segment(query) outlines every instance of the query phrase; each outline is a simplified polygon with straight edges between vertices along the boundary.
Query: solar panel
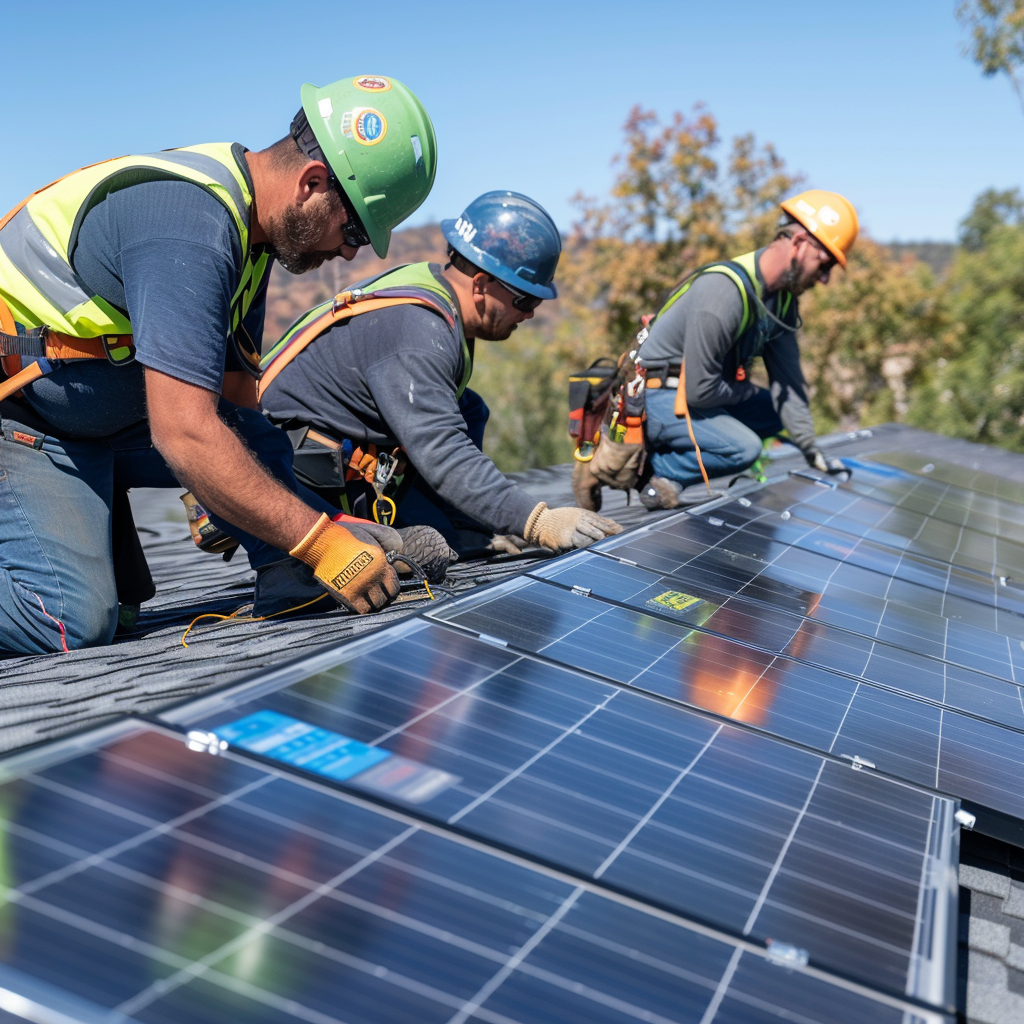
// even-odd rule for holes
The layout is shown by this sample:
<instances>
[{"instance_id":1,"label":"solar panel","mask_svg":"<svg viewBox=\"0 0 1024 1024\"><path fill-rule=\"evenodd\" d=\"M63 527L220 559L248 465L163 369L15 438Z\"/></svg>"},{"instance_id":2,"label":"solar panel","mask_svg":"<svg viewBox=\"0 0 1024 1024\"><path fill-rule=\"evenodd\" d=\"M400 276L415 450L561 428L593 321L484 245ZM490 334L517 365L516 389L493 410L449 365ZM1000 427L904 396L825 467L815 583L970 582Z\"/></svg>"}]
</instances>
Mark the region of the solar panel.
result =
<instances>
[{"instance_id":1,"label":"solar panel","mask_svg":"<svg viewBox=\"0 0 1024 1024\"><path fill-rule=\"evenodd\" d=\"M670 581L645 591L644 610L620 606L600 597L602 569L611 560L583 554L550 570L565 581L561 587L548 580L515 581L436 613L439 618L472 631L490 630L514 648L535 653L558 664L581 668L635 688L749 724L772 735L840 756L869 762L880 771L946 792L999 814L991 817L994 828L1003 825L999 813L1024 820L1024 796L1017 782L1024 772L1024 733L948 709L938 703L832 671L828 664L809 664L789 656L774 655L750 642L774 627L755 624L742 642L672 619L690 614L690 609L665 614L655 598L675 592L681 605L690 597ZM590 592L587 597L563 588L571 581ZM627 652L623 658L607 658L608 648ZM899 659L882 658L887 669L899 665ZM987 828L990 818L982 815L978 826Z\"/></svg>"},{"instance_id":2,"label":"solar panel","mask_svg":"<svg viewBox=\"0 0 1024 1024\"><path fill-rule=\"evenodd\" d=\"M0 1006L21 1018L49 1022L313 1022L317 1024L515 1022L765 1022L951 1024L952 1017L823 972L781 944L772 949L689 922L586 880L577 879L355 795L226 751L217 756L189 749L180 734L130 721L5 761L0 795L5 811Z\"/></svg>"},{"instance_id":3,"label":"solar panel","mask_svg":"<svg viewBox=\"0 0 1024 1024\"><path fill-rule=\"evenodd\" d=\"M942 865L948 863L953 805L930 794L851 770L851 766L503 649L434 625L416 623L395 634L290 670L277 679L201 701L172 714L175 722L231 737L240 722L271 713L379 747L460 780L419 807L431 820L596 881L655 905L743 936L780 938L807 951L813 962L895 992L935 1001L937 979L948 978L945 947L922 945L918 909L947 901Z\"/></svg>"}]
</instances>

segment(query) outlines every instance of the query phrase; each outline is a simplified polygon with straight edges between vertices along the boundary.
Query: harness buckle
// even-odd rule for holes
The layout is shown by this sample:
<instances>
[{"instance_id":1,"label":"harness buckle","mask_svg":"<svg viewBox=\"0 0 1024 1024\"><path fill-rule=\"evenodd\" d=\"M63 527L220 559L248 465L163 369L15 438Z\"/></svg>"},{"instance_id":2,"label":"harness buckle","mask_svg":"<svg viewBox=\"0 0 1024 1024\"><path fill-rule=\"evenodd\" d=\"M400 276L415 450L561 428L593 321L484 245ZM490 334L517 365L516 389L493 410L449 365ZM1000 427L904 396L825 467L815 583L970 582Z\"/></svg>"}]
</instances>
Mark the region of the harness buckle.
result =
<instances>
[{"instance_id":1,"label":"harness buckle","mask_svg":"<svg viewBox=\"0 0 1024 1024\"><path fill-rule=\"evenodd\" d=\"M114 365L125 365L135 360L135 345L131 342L125 345L124 336L118 335L105 335L100 338L107 361Z\"/></svg>"},{"instance_id":2,"label":"harness buckle","mask_svg":"<svg viewBox=\"0 0 1024 1024\"><path fill-rule=\"evenodd\" d=\"M398 468L399 460L395 455L380 451L377 456L377 465L374 473L373 486L378 495L382 494Z\"/></svg>"}]
</instances>

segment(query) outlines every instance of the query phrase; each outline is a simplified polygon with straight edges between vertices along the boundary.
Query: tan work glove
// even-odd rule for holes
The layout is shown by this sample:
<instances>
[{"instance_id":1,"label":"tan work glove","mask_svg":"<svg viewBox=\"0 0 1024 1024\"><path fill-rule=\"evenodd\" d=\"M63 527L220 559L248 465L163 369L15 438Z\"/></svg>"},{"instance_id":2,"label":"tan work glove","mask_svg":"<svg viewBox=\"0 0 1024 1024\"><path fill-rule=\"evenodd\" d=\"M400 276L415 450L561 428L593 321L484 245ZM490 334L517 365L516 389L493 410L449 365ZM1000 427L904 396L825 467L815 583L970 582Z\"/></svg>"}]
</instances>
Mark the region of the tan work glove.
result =
<instances>
[{"instance_id":1,"label":"tan work glove","mask_svg":"<svg viewBox=\"0 0 1024 1024\"><path fill-rule=\"evenodd\" d=\"M530 543L534 543L555 551L562 551L586 547L595 541L621 532L622 527L613 521L600 516L589 510L569 507L550 509L542 501L532 511L527 521L524 538Z\"/></svg>"},{"instance_id":2,"label":"tan work glove","mask_svg":"<svg viewBox=\"0 0 1024 1024\"><path fill-rule=\"evenodd\" d=\"M317 582L343 606L361 615L382 608L400 593L398 575L376 542L374 532L381 528L375 525L342 527L323 514L306 535L288 554L311 566Z\"/></svg>"},{"instance_id":3,"label":"tan work glove","mask_svg":"<svg viewBox=\"0 0 1024 1024\"><path fill-rule=\"evenodd\" d=\"M496 534L491 537L486 549L489 553L496 554L519 555L527 545L526 539L513 534Z\"/></svg>"}]
</instances>

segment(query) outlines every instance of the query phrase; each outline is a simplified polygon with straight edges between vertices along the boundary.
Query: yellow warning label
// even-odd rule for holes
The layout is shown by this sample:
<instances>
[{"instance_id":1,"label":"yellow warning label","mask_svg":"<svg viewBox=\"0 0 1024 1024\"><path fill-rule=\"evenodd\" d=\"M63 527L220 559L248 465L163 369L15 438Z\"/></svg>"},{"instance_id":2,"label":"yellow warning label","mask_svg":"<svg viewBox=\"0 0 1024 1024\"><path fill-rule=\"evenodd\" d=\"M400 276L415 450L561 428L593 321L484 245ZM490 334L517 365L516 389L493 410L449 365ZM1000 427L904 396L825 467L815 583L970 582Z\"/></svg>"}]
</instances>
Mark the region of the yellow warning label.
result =
<instances>
[{"instance_id":1,"label":"yellow warning label","mask_svg":"<svg viewBox=\"0 0 1024 1024\"><path fill-rule=\"evenodd\" d=\"M699 603L701 599L692 595L677 591L669 590L649 600L653 603L657 603L673 610L681 612Z\"/></svg>"}]
</instances>

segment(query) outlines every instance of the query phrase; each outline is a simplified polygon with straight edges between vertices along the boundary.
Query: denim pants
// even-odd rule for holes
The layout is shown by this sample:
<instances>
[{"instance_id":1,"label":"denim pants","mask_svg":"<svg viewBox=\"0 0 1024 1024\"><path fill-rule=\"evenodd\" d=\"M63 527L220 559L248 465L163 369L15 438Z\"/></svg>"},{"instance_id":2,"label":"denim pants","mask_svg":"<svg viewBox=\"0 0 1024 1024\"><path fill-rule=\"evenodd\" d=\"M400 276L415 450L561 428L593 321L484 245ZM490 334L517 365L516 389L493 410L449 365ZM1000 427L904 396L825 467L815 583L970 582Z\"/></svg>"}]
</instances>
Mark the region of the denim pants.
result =
<instances>
[{"instance_id":1,"label":"denim pants","mask_svg":"<svg viewBox=\"0 0 1024 1024\"><path fill-rule=\"evenodd\" d=\"M100 439L59 439L45 434L45 425L20 403L4 402L0 420L0 651L35 655L110 644L118 621L118 603L113 564L112 513L115 492L135 487L180 487L160 453L153 447L146 422ZM260 413L221 402L221 417L241 436L263 465L293 491L299 490L291 469L292 449L287 436L268 423ZM283 557L281 552L222 523L218 524L242 540L254 567ZM324 512L331 507L317 499L314 506Z\"/></svg>"},{"instance_id":2,"label":"denim pants","mask_svg":"<svg viewBox=\"0 0 1024 1024\"><path fill-rule=\"evenodd\" d=\"M749 400L729 406L690 410L693 431L709 478L742 472L756 461L762 449L762 439L773 436L784 428L773 406L769 391L760 387ZM676 390L658 389L647 392L646 400L648 445L650 450L650 464L655 475L677 481L684 487L703 480L685 417L675 415Z\"/></svg>"}]
</instances>

